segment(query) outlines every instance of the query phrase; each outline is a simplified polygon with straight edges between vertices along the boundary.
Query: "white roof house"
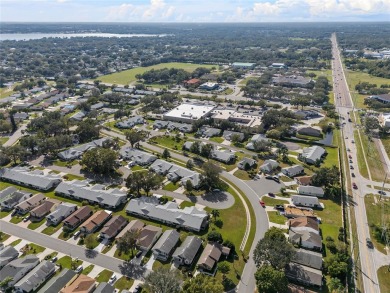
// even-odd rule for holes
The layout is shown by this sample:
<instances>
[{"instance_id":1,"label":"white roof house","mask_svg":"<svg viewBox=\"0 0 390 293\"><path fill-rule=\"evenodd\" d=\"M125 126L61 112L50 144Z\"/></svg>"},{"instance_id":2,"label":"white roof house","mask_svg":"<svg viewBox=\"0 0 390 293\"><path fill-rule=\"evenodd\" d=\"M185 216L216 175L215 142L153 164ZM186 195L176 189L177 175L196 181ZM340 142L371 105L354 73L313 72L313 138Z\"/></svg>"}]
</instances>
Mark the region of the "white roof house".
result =
<instances>
[{"instance_id":1,"label":"white roof house","mask_svg":"<svg viewBox=\"0 0 390 293\"><path fill-rule=\"evenodd\" d=\"M293 177L297 175L305 173L304 172L304 168L300 165L295 165L293 166L282 168L282 173L286 175L286 176Z\"/></svg>"},{"instance_id":2,"label":"white roof house","mask_svg":"<svg viewBox=\"0 0 390 293\"><path fill-rule=\"evenodd\" d=\"M321 160L324 155L326 154L326 150L323 148L319 146L313 146L304 148L302 152L298 157L300 160L310 164L314 164L318 161L316 160Z\"/></svg>"},{"instance_id":3,"label":"white roof house","mask_svg":"<svg viewBox=\"0 0 390 293\"><path fill-rule=\"evenodd\" d=\"M195 121L205 117L210 116L211 112L215 107L215 106L199 104L191 104L183 103L163 115L163 119L165 120L183 122L192 123L192 121Z\"/></svg>"},{"instance_id":4,"label":"white roof house","mask_svg":"<svg viewBox=\"0 0 390 293\"><path fill-rule=\"evenodd\" d=\"M300 206L314 208L323 208L323 203L322 205L317 197L310 196L292 195L291 198L293 204L297 206Z\"/></svg>"},{"instance_id":5,"label":"white roof house","mask_svg":"<svg viewBox=\"0 0 390 293\"><path fill-rule=\"evenodd\" d=\"M301 185L297 187L298 194L302 195L306 195L320 197L322 198L324 195L324 191L321 187L311 186L305 186Z\"/></svg>"},{"instance_id":6,"label":"white roof house","mask_svg":"<svg viewBox=\"0 0 390 293\"><path fill-rule=\"evenodd\" d=\"M279 163L277 161L270 159L266 160L265 160L263 164L260 166L260 170L264 173L270 173L274 170L279 167Z\"/></svg>"},{"instance_id":7,"label":"white roof house","mask_svg":"<svg viewBox=\"0 0 390 293\"><path fill-rule=\"evenodd\" d=\"M124 147L120 150L120 154L123 159L130 160L134 162L135 164L143 166L148 165L154 162L157 158L156 156L146 152L140 150L135 148L125 147Z\"/></svg>"},{"instance_id":8,"label":"white roof house","mask_svg":"<svg viewBox=\"0 0 390 293\"><path fill-rule=\"evenodd\" d=\"M257 135L253 135L251 139L250 138L250 142L246 145L246 148L250 150L254 150L255 149L254 147L254 143L262 141L268 141L270 140L263 135L261 134L255 134Z\"/></svg>"}]
</instances>

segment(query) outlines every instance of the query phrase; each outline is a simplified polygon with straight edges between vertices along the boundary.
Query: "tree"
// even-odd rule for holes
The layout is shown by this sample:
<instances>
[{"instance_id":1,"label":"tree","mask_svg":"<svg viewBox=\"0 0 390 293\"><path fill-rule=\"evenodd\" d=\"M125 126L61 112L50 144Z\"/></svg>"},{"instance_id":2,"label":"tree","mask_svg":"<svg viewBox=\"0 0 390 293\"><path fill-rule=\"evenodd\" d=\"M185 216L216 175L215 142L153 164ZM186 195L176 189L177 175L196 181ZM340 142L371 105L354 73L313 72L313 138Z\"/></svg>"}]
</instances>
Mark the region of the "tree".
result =
<instances>
[{"instance_id":1,"label":"tree","mask_svg":"<svg viewBox=\"0 0 390 293\"><path fill-rule=\"evenodd\" d=\"M92 249L94 248L95 240L95 236L92 234L87 235L84 239L84 243L87 249Z\"/></svg>"},{"instance_id":2,"label":"tree","mask_svg":"<svg viewBox=\"0 0 390 293\"><path fill-rule=\"evenodd\" d=\"M143 187L143 184L145 175L145 171L143 172L134 172L130 173L126 180L126 187L130 189L128 190L131 192L136 192L138 196L142 195L140 193Z\"/></svg>"},{"instance_id":3,"label":"tree","mask_svg":"<svg viewBox=\"0 0 390 293\"><path fill-rule=\"evenodd\" d=\"M219 187L221 183L220 176L221 171L222 173L222 169L218 166L209 161L205 163L204 163L202 167L202 173L201 184L206 191L208 191L212 189L212 188Z\"/></svg>"},{"instance_id":4,"label":"tree","mask_svg":"<svg viewBox=\"0 0 390 293\"><path fill-rule=\"evenodd\" d=\"M194 167L194 163L193 160L189 159L186 163L186 168L190 169L191 171Z\"/></svg>"},{"instance_id":5,"label":"tree","mask_svg":"<svg viewBox=\"0 0 390 293\"><path fill-rule=\"evenodd\" d=\"M340 293L345 292L345 289L340 279L336 278L331 278L328 284L329 291L332 293Z\"/></svg>"},{"instance_id":6,"label":"tree","mask_svg":"<svg viewBox=\"0 0 390 293\"><path fill-rule=\"evenodd\" d=\"M187 180L185 184L185 189L190 193L192 192L194 188L192 183L191 180Z\"/></svg>"},{"instance_id":7,"label":"tree","mask_svg":"<svg viewBox=\"0 0 390 293\"><path fill-rule=\"evenodd\" d=\"M264 265L259 268L255 274L256 284L259 292L276 293L287 292L288 285L288 281L283 270L278 270L269 265Z\"/></svg>"},{"instance_id":8,"label":"tree","mask_svg":"<svg viewBox=\"0 0 390 293\"><path fill-rule=\"evenodd\" d=\"M162 183L164 179L163 177L153 172L149 171L146 174L144 183L143 188L143 189L148 197L150 190L152 190L160 188Z\"/></svg>"},{"instance_id":9,"label":"tree","mask_svg":"<svg viewBox=\"0 0 390 293\"><path fill-rule=\"evenodd\" d=\"M195 141L195 143L194 141L189 150L189 151L195 154L200 154L200 145L199 141Z\"/></svg>"},{"instance_id":10,"label":"tree","mask_svg":"<svg viewBox=\"0 0 390 293\"><path fill-rule=\"evenodd\" d=\"M5 291L6 293L7 291L7 290L9 287L9 283L14 280L13 279L12 277L7 277L3 279L0 283L0 288L4 289Z\"/></svg>"},{"instance_id":11,"label":"tree","mask_svg":"<svg viewBox=\"0 0 390 293\"><path fill-rule=\"evenodd\" d=\"M4 154L13 161L15 165L17 164L17 160L24 160L28 153L21 145L15 145L8 147L4 148Z\"/></svg>"},{"instance_id":12,"label":"tree","mask_svg":"<svg viewBox=\"0 0 390 293\"><path fill-rule=\"evenodd\" d=\"M39 140L37 136L33 135L27 135L29 136L24 136L20 138L20 145L24 147L29 150L32 154L34 154L38 151L37 150L39 144Z\"/></svg>"},{"instance_id":13,"label":"tree","mask_svg":"<svg viewBox=\"0 0 390 293\"><path fill-rule=\"evenodd\" d=\"M130 251L131 251L131 255L133 258L133 252L136 247L136 243L139 235L140 230L131 229L127 231L126 232L122 237L117 240L117 246L119 251L126 254Z\"/></svg>"},{"instance_id":14,"label":"tree","mask_svg":"<svg viewBox=\"0 0 390 293\"><path fill-rule=\"evenodd\" d=\"M182 292L189 293L205 293L203 292L212 293L222 293L224 292L224 288L222 284L217 279L217 278L212 277L202 274L198 274L196 277L187 279L184 283L183 285Z\"/></svg>"},{"instance_id":15,"label":"tree","mask_svg":"<svg viewBox=\"0 0 390 293\"><path fill-rule=\"evenodd\" d=\"M167 148L165 148L162 154L162 158L167 159L171 157L171 155Z\"/></svg>"},{"instance_id":16,"label":"tree","mask_svg":"<svg viewBox=\"0 0 390 293\"><path fill-rule=\"evenodd\" d=\"M87 151L84 154L80 163L85 166L86 170L94 173L101 174L105 174L109 173L114 170L115 170L116 164L115 162L117 158L117 153L112 150L99 147Z\"/></svg>"},{"instance_id":17,"label":"tree","mask_svg":"<svg viewBox=\"0 0 390 293\"><path fill-rule=\"evenodd\" d=\"M124 133L126 137L126 138L130 143L132 148L136 145L141 141L147 137L147 133L144 131L137 131L133 129L129 130L126 130Z\"/></svg>"},{"instance_id":18,"label":"tree","mask_svg":"<svg viewBox=\"0 0 390 293\"><path fill-rule=\"evenodd\" d=\"M241 140L241 138L239 134L235 134L231 135L231 141L234 145L240 142Z\"/></svg>"},{"instance_id":19,"label":"tree","mask_svg":"<svg viewBox=\"0 0 390 293\"><path fill-rule=\"evenodd\" d=\"M167 292L174 293L180 293L180 284L181 276L178 270L168 268L164 267L161 267L153 271L146 276L145 281L145 287L152 293L163 293Z\"/></svg>"},{"instance_id":20,"label":"tree","mask_svg":"<svg viewBox=\"0 0 390 293\"><path fill-rule=\"evenodd\" d=\"M211 212L212 215L215 221L219 216L220 214L219 210L215 209L214 208Z\"/></svg>"},{"instance_id":21,"label":"tree","mask_svg":"<svg viewBox=\"0 0 390 293\"><path fill-rule=\"evenodd\" d=\"M326 188L328 188L339 183L340 174L339 170L336 166L332 166L331 168L327 167L319 168L313 176L311 180L312 185L321 187L322 185Z\"/></svg>"},{"instance_id":22,"label":"tree","mask_svg":"<svg viewBox=\"0 0 390 293\"><path fill-rule=\"evenodd\" d=\"M79 140L82 143L91 141L95 139L99 138L100 128L95 120L90 119L86 119L86 120L80 122L77 129L76 130L76 134L78 134Z\"/></svg>"},{"instance_id":23,"label":"tree","mask_svg":"<svg viewBox=\"0 0 390 293\"><path fill-rule=\"evenodd\" d=\"M213 146L212 144L206 144L201 147L201 153L200 151L201 156L202 156L208 159L210 158L214 147Z\"/></svg>"},{"instance_id":24,"label":"tree","mask_svg":"<svg viewBox=\"0 0 390 293\"><path fill-rule=\"evenodd\" d=\"M380 125L378 119L376 117L372 116L366 116L364 120L365 133L366 132L368 134L372 132L374 130L379 129Z\"/></svg>"},{"instance_id":25,"label":"tree","mask_svg":"<svg viewBox=\"0 0 390 293\"><path fill-rule=\"evenodd\" d=\"M11 110L9 113L10 122L12 126L12 132L15 132L17 129L17 125L15 121L14 114L15 116L16 112L15 110Z\"/></svg>"},{"instance_id":26,"label":"tree","mask_svg":"<svg viewBox=\"0 0 390 293\"><path fill-rule=\"evenodd\" d=\"M336 253L338 254L332 256L328 259L325 262L325 267L328 273L331 277L336 277L340 279L344 279L348 271L348 267L349 257L347 254L341 253Z\"/></svg>"},{"instance_id":27,"label":"tree","mask_svg":"<svg viewBox=\"0 0 390 293\"><path fill-rule=\"evenodd\" d=\"M253 143L253 147L256 152L270 152L271 150L272 143L268 141L264 140L259 140L261 141L254 141Z\"/></svg>"},{"instance_id":28,"label":"tree","mask_svg":"<svg viewBox=\"0 0 390 293\"><path fill-rule=\"evenodd\" d=\"M230 271L230 266L228 262L227 261L223 261L223 262L218 263L218 271L219 271L224 275L228 274Z\"/></svg>"},{"instance_id":29,"label":"tree","mask_svg":"<svg viewBox=\"0 0 390 293\"><path fill-rule=\"evenodd\" d=\"M130 174L126 180L126 186L130 189L130 193L136 191L138 196L140 195L141 189L145 191L146 195L149 195L150 190L154 189L158 189L161 185L163 181L163 177L151 171L141 171L137 172L134 172Z\"/></svg>"},{"instance_id":30,"label":"tree","mask_svg":"<svg viewBox=\"0 0 390 293\"><path fill-rule=\"evenodd\" d=\"M273 226L272 228L267 231L263 239L260 240L257 245L253 254L253 258L255 263L258 268L264 265L269 265L276 269L281 270L290 262L295 253L293 246L287 241L282 230Z\"/></svg>"},{"instance_id":31,"label":"tree","mask_svg":"<svg viewBox=\"0 0 390 293\"><path fill-rule=\"evenodd\" d=\"M223 240L222 236L219 232L215 231L211 231L208 235L207 238L209 241L216 242L222 242Z\"/></svg>"}]
</instances>

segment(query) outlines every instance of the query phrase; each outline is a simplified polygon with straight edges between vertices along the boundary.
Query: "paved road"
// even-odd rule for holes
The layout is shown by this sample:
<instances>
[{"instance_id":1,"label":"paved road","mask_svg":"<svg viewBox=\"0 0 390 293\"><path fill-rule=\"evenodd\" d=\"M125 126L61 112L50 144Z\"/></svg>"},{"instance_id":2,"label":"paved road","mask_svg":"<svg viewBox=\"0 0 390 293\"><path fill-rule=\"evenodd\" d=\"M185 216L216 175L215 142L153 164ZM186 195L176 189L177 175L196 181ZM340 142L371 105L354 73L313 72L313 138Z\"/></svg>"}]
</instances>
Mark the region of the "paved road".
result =
<instances>
[{"instance_id":1,"label":"paved road","mask_svg":"<svg viewBox=\"0 0 390 293\"><path fill-rule=\"evenodd\" d=\"M11 146L15 144L19 139L22 135L22 131L24 131L27 127L27 123L25 123L15 131L3 145L5 147Z\"/></svg>"},{"instance_id":2,"label":"paved road","mask_svg":"<svg viewBox=\"0 0 390 293\"><path fill-rule=\"evenodd\" d=\"M334 83L334 92L336 96L336 106L341 116L345 118L346 125L343 128L343 136L346 148L351 150L347 153L352 157L352 164L350 164L351 172L355 173L355 177L351 177L351 182L356 183L358 189L353 189L353 197L358 239L353 239L354 243L359 246L359 256L360 260L355 260L356 262L360 261L360 269L362 273L364 292L380 292L377 275L377 271L378 267L375 261L378 257L385 259L389 257L382 254L382 257L379 256L380 252L375 249L369 249L366 245L366 238L370 237L364 201L364 192L367 181L372 184L371 177L369 181L362 177L359 171L357 156L357 149L355 143L351 143L354 138L355 125L348 122L349 115L348 112L355 115L353 111L354 107L353 103L346 80L335 35L332 35L332 51L334 59L332 63Z\"/></svg>"}]
</instances>

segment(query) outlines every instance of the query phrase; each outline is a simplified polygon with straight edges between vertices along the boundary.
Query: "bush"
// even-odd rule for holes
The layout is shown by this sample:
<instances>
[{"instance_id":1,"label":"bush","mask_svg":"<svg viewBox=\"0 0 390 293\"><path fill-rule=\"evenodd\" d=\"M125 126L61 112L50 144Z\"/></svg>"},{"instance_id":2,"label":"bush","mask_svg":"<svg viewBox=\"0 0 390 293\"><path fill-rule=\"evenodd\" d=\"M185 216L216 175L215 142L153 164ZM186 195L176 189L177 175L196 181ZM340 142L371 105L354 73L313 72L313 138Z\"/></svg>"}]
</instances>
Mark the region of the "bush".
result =
<instances>
[{"instance_id":1,"label":"bush","mask_svg":"<svg viewBox=\"0 0 390 293\"><path fill-rule=\"evenodd\" d=\"M326 237L326 241L332 241L333 243L334 239L332 237L328 236Z\"/></svg>"},{"instance_id":2,"label":"bush","mask_svg":"<svg viewBox=\"0 0 390 293\"><path fill-rule=\"evenodd\" d=\"M326 246L333 254L337 252L337 248L335 243L332 241L327 241L326 244Z\"/></svg>"},{"instance_id":3,"label":"bush","mask_svg":"<svg viewBox=\"0 0 390 293\"><path fill-rule=\"evenodd\" d=\"M217 221L216 219L214 223L215 225L216 226L219 228L222 228L223 224L223 221L221 219L217 219Z\"/></svg>"},{"instance_id":4,"label":"bush","mask_svg":"<svg viewBox=\"0 0 390 293\"><path fill-rule=\"evenodd\" d=\"M222 242L223 240L222 236L219 232L213 231L212 231L208 234L207 238L209 241L218 242Z\"/></svg>"},{"instance_id":5,"label":"bush","mask_svg":"<svg viewBox=\"0 0 390 293\"><path fill-rule=\"evenodd\" d=\"M223 243L223 245L231 249L231 252L235 251L235 245L229 240L225 240Z\"/></svg>"},{"instance_id":6,"label":"bush","mask_svg":"<svg viewBox=\"0 0 390 293\"><path fill-rule=\"evenodd\" d=\"M82 202L82 206L87 206L88 205L88 201L87 200L83 200Z\"/></svg>"},{"instance_id":7,"label":"bush","mask_svg":"<svg viewBox=\"0 0 390 293\"><path fill-rule=\"evenodd\" d=\"M224 277L222 281L222 285L224 286L224 290L227 291L228 291L234 288L235 286L234 282L229 278L228 277Z\"/></svg>"}]
</instances>

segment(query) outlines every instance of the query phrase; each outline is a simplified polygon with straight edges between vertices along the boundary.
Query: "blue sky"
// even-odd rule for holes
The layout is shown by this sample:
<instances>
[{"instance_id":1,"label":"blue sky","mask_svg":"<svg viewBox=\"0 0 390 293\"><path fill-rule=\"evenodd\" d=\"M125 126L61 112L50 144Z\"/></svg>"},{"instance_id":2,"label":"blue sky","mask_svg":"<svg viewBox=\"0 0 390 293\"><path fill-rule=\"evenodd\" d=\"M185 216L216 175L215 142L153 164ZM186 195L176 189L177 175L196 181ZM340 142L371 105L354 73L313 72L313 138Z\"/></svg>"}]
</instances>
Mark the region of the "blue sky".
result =
<instances>
[{"instance_id":1,"label":"blue sky","mask_svg":"<svg viewBox=\"0 0 390 293\"><path fill-rule=\"evenodd\" d=\"M1 21L70 22L281 22L290 21L294 22L311 21L390 21L390 0L0 0L0 13Z\"/></svg>"}]
</instances>

